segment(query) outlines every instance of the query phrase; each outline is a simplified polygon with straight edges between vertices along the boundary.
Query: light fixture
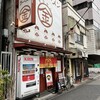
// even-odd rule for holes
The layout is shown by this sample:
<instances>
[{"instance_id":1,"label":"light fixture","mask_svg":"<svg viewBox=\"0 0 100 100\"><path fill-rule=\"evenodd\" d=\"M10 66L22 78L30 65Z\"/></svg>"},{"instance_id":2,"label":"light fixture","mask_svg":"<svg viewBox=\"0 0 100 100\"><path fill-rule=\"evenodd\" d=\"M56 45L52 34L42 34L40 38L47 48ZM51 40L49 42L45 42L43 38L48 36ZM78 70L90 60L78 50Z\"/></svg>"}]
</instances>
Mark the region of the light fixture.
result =
<instances>
[{"instance_id":1,"label":"light fixture","mask_svg":"<svg viewBox=\"0 0 100 100\"><path fill-rule=\"evenodd\" d=\"M42 50L40 51L43 53L48 53L48 51Z\"/></svg>"},{"instance_id":2,"label":"light fixture","mask_svg":"<svg viewBox=\"0 0 100 100\"><path fill-rule=\"evenodd\" d=\"M55 52L51 52L51 54L53 54L57 55L57 53Z\"/></svg>"},{"instance_id":3,"label":"light fixture","mask_svg":"<svg viewBox=\"0 0 100 100\"><path fill-rule=\"evenodd\" d=\"M31 42L30 38L28 41L29 42Z\"/></svg>"},{"instance_id":4,"label":"light fixture","mask_svg":"<svg viewBox=\"0 0 100 100\"><path fill-rule=\"evenodd\" d=\"M63 56L65 54L62 53L58 53Z\"/></svg>"},{"instance_id":5,"label":"light fixture","mask_svg":"<svg viewBox=\"0 0 100 100\"><path fill-rule=\"evenodd\" d=\"M23 49L23 51L37 51L37 49L33 49L27 48L29 49Z\"/></svg>"},{"instance_id":6,"label":"light fixture","mask_svg":"<svg viewBox=\"0 0 100 100\"><path fill-rule=\"evenodd\" d=\"M14 26L15 28L15 22L12 21L10 25L12 28Z\"/></svg>"},{"instance_id":7,"label":"light fixture","mask_svg":"<svg viewBox=\"0 0 100 100\"><path fill-rule=\"evenodd\" d=\"M30 51L37 51L37 49L31 49L29 48Z\"/></svg>"}]
</instances>

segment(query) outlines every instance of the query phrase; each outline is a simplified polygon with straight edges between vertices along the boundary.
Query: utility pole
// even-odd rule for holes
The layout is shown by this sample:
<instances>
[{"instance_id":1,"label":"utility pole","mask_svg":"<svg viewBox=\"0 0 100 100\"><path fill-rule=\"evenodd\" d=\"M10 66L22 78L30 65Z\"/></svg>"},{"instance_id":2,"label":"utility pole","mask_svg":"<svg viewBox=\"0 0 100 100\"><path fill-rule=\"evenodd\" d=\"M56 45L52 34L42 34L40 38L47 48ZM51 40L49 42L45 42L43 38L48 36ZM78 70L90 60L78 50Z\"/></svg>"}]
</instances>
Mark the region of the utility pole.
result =
<instances>
[{"instance_id":1,"label":"utility pole","mask_svg":"<svg viewBox=\"0 0 100 100\"><path fill-rule=\"evenodd\" d=\"M3 0L0 0L0 66L1 64L1 57L2 45L2 31L3 19Z\"/></svg>"}]
</instances>

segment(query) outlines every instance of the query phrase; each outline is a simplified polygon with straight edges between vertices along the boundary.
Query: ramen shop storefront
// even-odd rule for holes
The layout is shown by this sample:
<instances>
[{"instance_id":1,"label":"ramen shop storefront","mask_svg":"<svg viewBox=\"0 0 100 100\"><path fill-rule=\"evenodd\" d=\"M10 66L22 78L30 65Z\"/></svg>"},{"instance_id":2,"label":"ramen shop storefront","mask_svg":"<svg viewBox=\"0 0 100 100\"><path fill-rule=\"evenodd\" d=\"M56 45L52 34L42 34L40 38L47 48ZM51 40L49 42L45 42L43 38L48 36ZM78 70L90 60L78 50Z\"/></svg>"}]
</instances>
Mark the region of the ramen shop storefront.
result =
<instances>
[{"instance_id":1,"label":"ramen shop storefront","mask_svg":"<svg viewBox=\"0 0 100 100\"><path fill-rule=\"evenodd\" d=\"M57 57L40 57L40 92L41 92L45 91L48 87L52 87L56 84L54 84L56 76L55 78L55 74L56 75L55 69L57 66Z\"/></svg>"},{"instance_id":2,"label":"ramen shop storefront","mask_svg":"<svg viewBox=\"0 0 100 100\"><path fill-rule=\"evenodd\" d=\"M63 41L62 24L62 5L60 1L58 0L55 2L52 0L41 0L43 1L37 0L25 0L25 2L21 2L24 0L19 0L18 15L19 15L17 21L18 19L18 23L17 23L19 28L17 29L16 38L14 42L15 53L17 50L22 53L23 49L36 49L36 51L40 52L38 56L40 57L40 92L41 92L47 89L47 87L54 84L56 77L55 78L56 74L55 68L57 67L57 57L59 57L59 54L56 58L56 56L52 56L52 57L46 55L42 57L41 53L42 53L43 50L49 52L47 53L56 52L57 54L65 52L63 48ZM29 8L30 6L30 11L26 12L23 16L23 12L26 6L24 5L28 5ZM27 53L30 54L30 52L32 52L33 55L35 51L33 50L31 51Z\"/></svg>"},{"instance_id":3,"label":"ramen shop storefront","mask_svg":"<svg viewBox=\"0 0 100 100\"><path fill-rule=\"evenodd\" d=\"M36 56L36 55L33 54L38 53L37 56L40 56L39 57L39 72L40 80L39 78L40 82L39 81L40 85L40 92L42 92L46 90L48 90L46 89L50 86L54 86L55 84L55 82L58 74L59 75L61 73L63 73L63 65L64 67L63 61L64 63L63 58L65 56L61 56L60 53L65 54L70 54L71 52L64 50L62 49L64 48L59 48L55 47L57 48L51 47L46 45L38 44L38 47L36 43L36 46L34 42L34 44L24 43L16 43L15 42L14 47L16 51L17 53L17 51L20 52L20 55L24 54L24 55L26 54ZM48 51L46 52L50 54L51 55L47 55L45 54L44 56L44 51ZM30 50L32 51L28 51L25 53L26 52L22 50L25 50L23 49Z\"/></svg>"}]
</instances>

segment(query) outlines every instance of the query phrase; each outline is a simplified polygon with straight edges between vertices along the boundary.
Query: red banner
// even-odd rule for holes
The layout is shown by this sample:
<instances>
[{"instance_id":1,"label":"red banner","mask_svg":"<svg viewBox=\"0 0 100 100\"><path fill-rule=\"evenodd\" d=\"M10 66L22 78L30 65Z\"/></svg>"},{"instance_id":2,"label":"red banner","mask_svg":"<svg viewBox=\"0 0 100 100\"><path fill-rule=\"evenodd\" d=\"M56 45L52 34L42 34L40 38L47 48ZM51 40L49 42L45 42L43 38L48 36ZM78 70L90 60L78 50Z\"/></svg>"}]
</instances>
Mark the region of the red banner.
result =
<instances>
[{"instance_id":1,"label":"red banner","mask_svg":"<svg viewBox=\"0 0 100 100\"><path fill-rule=\"evenodd\" d=\"M40 68L50 68L58 66L57 65L57 58L53 57L40 57Z\"/></svg>"}]
</instances>

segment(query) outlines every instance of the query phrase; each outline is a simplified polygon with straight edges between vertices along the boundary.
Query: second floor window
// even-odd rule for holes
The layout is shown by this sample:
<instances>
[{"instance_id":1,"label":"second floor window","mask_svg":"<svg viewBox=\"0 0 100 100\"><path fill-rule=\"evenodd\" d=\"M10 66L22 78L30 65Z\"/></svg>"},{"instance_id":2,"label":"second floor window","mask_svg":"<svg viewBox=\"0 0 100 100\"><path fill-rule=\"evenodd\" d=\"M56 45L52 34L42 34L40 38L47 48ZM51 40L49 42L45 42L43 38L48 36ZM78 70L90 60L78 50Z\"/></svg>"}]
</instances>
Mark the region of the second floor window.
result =
<instances>
[{"instance_id":1,"label":"second floor window","mask_svg":"<svg viewBox=\"0 0 100 100\"><path fill-rule=\"evenodd\" d=\"M79 44L83 45L83 34L78 35L80 34L75 33L75 42Z\"/></svg>"}]
</instances>

